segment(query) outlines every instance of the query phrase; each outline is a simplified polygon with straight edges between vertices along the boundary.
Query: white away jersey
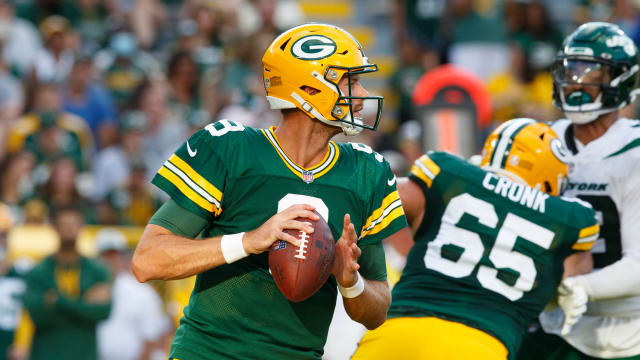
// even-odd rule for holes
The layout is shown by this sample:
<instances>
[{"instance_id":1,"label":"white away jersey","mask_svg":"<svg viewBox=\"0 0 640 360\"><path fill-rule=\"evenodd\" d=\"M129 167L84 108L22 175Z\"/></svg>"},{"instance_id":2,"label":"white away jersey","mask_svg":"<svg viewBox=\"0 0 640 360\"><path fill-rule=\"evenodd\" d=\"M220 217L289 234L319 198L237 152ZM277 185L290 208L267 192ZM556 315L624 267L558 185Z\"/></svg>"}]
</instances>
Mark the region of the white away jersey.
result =
<instances>
[{"instance_id":1,"label":"white away jersey","mask_svg":"<svg viewBox=\"0 0 640 360\"><path fill-rule=\"evenodd\" d=\"M589 295L594 300L589 303L585 318L579 322L565 339L575 347L592 356L603 357L620 357L640 354L640 332L636 332L621 343L612 339L601 339L595 347L593 341L577 334L594 331L605 337L612 333L621 338L618 331L602 332L603 326L611 327L612 322L621 324L619 330L624 332L631 322L636 322L640 328L640 254L640 121L620 118L599 138L585 145L580 144L574 137L570 120L557 120L552 126L565 145L573 154L568 187L564 195L570 197L578 197L592 204L600 223L600 237L592 249L594 257L594 271L586 277L590 286ZM602 321L592 321L600 317Z\"/></svg>"}]
</instances>

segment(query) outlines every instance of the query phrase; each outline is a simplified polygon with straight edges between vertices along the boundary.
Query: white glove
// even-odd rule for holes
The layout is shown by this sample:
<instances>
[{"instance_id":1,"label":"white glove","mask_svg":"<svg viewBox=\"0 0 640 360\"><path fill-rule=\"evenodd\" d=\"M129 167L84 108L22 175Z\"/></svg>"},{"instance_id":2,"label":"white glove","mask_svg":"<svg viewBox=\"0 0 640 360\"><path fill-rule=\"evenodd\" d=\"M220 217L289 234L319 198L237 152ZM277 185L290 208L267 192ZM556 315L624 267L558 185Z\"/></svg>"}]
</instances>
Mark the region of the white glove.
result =
<instances>
[{"instance_id":1,"label":"white glove","mask_svg":"<svg viewBox=\"0 0 640 360\"><path fill-rule=\"evenodd\" d=\"M580 280L580 276L568 277L563 280L558 288L558 304L562 309L565 315L564 322L561 332L561 335L566 335L570 332L571 328L581 317L587 309L588 295Z\"/></svg>"}]
</instances>

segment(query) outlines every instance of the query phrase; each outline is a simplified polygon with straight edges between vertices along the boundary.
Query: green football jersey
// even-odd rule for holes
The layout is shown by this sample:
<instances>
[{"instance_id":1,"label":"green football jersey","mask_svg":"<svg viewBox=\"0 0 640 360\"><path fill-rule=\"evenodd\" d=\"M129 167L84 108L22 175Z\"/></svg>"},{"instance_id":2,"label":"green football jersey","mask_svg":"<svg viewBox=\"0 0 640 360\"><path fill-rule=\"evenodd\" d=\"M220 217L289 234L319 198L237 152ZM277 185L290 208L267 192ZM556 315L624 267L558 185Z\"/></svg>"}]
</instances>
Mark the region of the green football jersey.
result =
<instances>
[{"instance_id":1,"label":"green football jersey","mask_svg":"<svg viewBox=\"0 0 640 360\"><path fill-rule=\"evenodd\" d=\"M423 189L426 201L425 215L415 234L415 243L408 256L407 263L400 280L393 290L390 317L409 316L433 316L462 323L481 330L499 339L509 349L510 357L514 356L525 332L555 293L563 272L563 260L574 251L590 249L598 234L598 227L594 212L587 204L577 200L551 196L533 188L509 180L470 164L463 159L444 152L434 152L417 159L409 177Z\"/></svg>"},{"instance_id":2,"label":"green football jersey","mask_svg":"<svg viewBox=\"0 0 640 360\"><path fill-rule=\"evenodd\" d=\"M348 212L359 236L358 244L364 251L359 260L362 276L374 280L386 280L383 252L375 252L380 259L371 259L366 247L381 246L381 241L407 225L395 183L395 178L384 158L366 145L329 142L324 160L314 168L303 169L288 157L276 139L274 129L256 129L226 120L221 120L197 132L167 160L152 181L182 207L210 221L202 233L204 237L238 233L256 229L276 213L296 203L309 203L328 218L328 223L336 242L341 235L344 215ZM267 252L214 268L198 275L194 289L172 346L171 357L182 359L236 358L241 359L312 359L321 357L337 296L336 281L332 275L325 285L309 299L298 303L289 302L277 288L269 272ZM383 264L374 268L364 264Z\"/></svg>"}]
</instances>

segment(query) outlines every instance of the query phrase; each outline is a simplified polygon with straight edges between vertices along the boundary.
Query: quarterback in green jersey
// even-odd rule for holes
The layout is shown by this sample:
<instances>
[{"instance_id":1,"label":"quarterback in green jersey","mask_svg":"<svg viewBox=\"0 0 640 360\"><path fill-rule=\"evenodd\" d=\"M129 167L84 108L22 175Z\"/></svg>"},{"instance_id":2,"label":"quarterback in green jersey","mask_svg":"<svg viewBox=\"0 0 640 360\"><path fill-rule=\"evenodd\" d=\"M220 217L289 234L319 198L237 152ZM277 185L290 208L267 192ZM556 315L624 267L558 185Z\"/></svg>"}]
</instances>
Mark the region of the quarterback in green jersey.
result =
<instances>
[{"instance_id":1,"label":"quarterback in green jersey","mask_svg":"<svg viewBox=\"0 0 640 360\"><path fill-rule=\"evenodd\" d=\"M482 168L449 153L431 152L416 160L408 179L398 179L398 186L408 220L415 233L415 242L408 254L406 266L400 279L394 288L388 322L364 336L353 359L389 358L434 359L502 359L513 358L529 325L553 297L563 275L563 261L573 253L589 250L597 237L599 230L594 211L585 202L559 197L568 171L561 142L550 127L530 119L515 119L502 124L487 139L483 152Z\"/></svg>"},{"instance_id":2,"label":"quarterback in green jersey","mask_svg":"<svg viewBox=\"0 0 640 360\"><path fill-rule=\"evenodd\" d=\"M351 318L372 329L384 323L390 300L381 240L409 235L393 173L383 157L364 144L332 142L331 138L340 132L354 136L364 128L376 129L383 98L369 96L359 81L360 75L378 70L375 64L369 64L359 43L343 29L326 24L306 24L287 31L274 40L263 57L265 90L272 109L283 109L283 120L279 126L266 129L251 128L230 120L220 120L195 133L167 160L152 181L171 197L150 220L134 254L132 267L139 281L154 279L178 279L197 274L196 283L171 347L170 358L186 360L199 359L319 359L322 355L338 292L343 296L345 309ZM295 218L317 219L314 209L326 220L336 241L336 256L331 278L310 299L296 303L288 301L277 288L269 271L267 251L274 241L283 240L297 245L298 240L286 233L285 228L312 232L310 225ZM377 116L369 123L359 116L366 100L378 105Z\"/></svg>"}]
</instances>

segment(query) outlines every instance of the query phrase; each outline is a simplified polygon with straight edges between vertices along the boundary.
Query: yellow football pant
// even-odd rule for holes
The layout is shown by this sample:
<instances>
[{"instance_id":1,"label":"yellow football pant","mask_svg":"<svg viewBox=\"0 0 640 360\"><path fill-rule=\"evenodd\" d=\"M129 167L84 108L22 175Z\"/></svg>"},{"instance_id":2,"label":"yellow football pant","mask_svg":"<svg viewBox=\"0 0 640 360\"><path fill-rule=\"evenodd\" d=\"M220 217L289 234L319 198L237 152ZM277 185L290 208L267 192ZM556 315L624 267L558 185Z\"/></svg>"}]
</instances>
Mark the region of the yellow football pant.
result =
<instances>
[{"instance_id":1,"label":"yellow football pant","mask_svg":"<svg viewBox=\"0 0 640 360\"><path fill-rule=\"evenodd\" d=\"M484 332L460 323L448 321L433 317L401 317L387 320L383 325L372 331L368 331L361 340L352 360L396 359L427 360L462 360L466 359L481 360L507 360L508 350L500 341Z\"/></svg>"}]
</instances>

